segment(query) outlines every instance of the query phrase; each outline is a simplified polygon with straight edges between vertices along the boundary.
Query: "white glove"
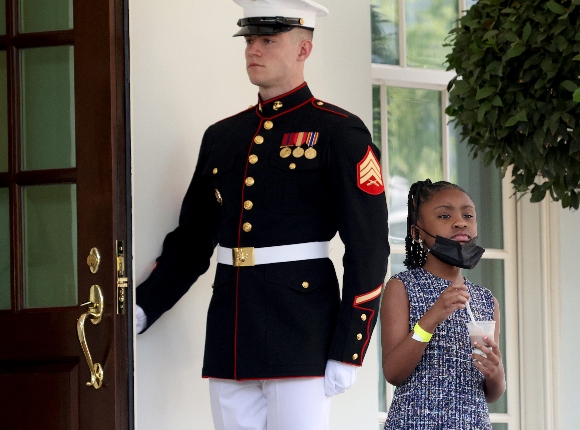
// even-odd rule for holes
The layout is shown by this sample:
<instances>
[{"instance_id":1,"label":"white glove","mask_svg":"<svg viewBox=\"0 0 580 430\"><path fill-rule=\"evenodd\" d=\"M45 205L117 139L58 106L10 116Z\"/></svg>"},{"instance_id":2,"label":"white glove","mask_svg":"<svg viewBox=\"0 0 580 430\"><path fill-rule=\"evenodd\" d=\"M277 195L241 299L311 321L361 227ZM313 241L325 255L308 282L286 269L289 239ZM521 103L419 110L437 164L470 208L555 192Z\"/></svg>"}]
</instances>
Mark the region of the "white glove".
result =
<instances>
[{"instance_id":1,"label":"white glove","mask_svg":"<svg viewBox=\"0 0 580 430\"><path fill-rule=\"evenodd\" d=\"M328 398L344 392L355 383L358 367L333 360L328 360L326 365L324 385L325 383L325 393Z\"/></svg>"},{"instance_id":2,"label":"white glove","mask_svg":"<svg viewBox=\"0 0 580 430\"><path fill-rule=\"evenodd\" d=\"M147 324L147 317L141 307L137 305L135 305L136 327L136 333L138 334L140 333L146 328Z\"/></svg>"}]
</instances>

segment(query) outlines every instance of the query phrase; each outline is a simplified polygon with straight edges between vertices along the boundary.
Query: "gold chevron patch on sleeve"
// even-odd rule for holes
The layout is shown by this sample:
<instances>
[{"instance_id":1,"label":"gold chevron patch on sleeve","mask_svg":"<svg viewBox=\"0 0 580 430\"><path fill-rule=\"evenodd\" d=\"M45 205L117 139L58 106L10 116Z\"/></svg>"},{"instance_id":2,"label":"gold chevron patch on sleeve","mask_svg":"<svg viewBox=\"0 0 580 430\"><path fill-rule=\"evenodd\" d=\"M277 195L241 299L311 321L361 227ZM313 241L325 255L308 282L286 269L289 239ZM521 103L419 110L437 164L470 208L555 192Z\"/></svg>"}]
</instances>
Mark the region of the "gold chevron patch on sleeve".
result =
<instances>
[{"instance_id":1,"label":"gold chevron patch on sleeve","mask_svg":"<svg viewBox=\"0 0 580 430\"><path fill-rule=\"evenodd\" d=\"M380 194L384 191L384 184L383 182L381 166L369 144L366 154L357 166L358 187L363 191L374 196Z\"/></svg>"}]
</instances>

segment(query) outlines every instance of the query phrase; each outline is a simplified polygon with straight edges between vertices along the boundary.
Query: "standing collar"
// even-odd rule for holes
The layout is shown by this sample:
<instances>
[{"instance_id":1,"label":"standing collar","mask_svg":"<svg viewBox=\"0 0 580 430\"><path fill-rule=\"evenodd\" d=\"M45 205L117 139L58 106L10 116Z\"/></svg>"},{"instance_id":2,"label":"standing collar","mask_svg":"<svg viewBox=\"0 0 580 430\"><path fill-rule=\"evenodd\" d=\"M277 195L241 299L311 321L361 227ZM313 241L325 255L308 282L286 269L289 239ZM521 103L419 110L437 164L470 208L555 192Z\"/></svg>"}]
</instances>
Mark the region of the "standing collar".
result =
<instances>
[{"instance_id":1,"label":"standing collar","mask_svg":"<svg viewBox=\"0 0 580 430\"><path fill-rule=\"evenodd\" d=\"M263 118L270 118L278 116L288 112L310 101L313 97L305 81L303 84L288 92L265 101L264 102L259 94L258 104L256 107L256 113Z\"/></svg>"}]
</instances>

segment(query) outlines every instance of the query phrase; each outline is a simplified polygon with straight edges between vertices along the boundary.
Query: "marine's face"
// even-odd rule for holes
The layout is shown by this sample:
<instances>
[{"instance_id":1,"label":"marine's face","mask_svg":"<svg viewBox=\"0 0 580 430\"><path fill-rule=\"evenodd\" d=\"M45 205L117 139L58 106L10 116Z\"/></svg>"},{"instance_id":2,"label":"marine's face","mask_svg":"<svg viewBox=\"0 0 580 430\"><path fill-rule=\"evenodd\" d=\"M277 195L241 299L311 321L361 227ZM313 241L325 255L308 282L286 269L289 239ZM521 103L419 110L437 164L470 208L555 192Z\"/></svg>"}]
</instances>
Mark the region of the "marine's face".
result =
<instances>
[{"instance_id":1,"label":"marine's face","mask_svg":"<svg viewBox=\"0 0 580 430\"><path fill-rule=\"evenodd\" d=\"M267 89L285 86L287 82L293 81L297 72L298 58L300 54L300 45L290 32L271 35L255 35L245 36L246 44L245 54L247 71L250 81L261 88Z\"/></svg>"},{"instance_id":2,"label":"marine's face","mask_svg":"<svg viewBox=\"0 0 580 430\"><path fill-rule=\"evenodd\" d=\"M453 188L447 188L437 193L429 200L421 205L420 210L420 216L417 224L423 229L434 236L441 236L462 243L469 242L473 237L477 236L477 227L475 205L469 196L463 191ZM423 240L429 249L433 246L435 239L420 231L420 236Z\"/></svg>"}]
</instances>

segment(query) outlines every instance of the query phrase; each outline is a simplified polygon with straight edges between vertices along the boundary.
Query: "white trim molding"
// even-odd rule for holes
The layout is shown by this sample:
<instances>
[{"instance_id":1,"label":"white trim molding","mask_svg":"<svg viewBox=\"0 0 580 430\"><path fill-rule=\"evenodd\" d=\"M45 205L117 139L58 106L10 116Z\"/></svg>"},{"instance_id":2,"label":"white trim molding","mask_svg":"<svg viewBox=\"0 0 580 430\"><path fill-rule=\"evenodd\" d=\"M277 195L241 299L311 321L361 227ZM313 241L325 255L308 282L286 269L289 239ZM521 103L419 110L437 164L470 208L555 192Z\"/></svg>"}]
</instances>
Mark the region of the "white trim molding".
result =
<instances>
[{"instance_id":1,"label":"white trim molding","mask_svg":"<svg viewBox=\"0 0 580 430\"><path fill-rule=\"evenodd\" d=\"M559 395L560 391L560 335L561 331L560 306L560 291L559 252L560 222L558 204L549 201L549 197L538 203L529 203L529 194L519 199L517 207L518 261L518 276L520 351L521 428L528 430L560 429Z\"/></svg>"}]
</instances>

